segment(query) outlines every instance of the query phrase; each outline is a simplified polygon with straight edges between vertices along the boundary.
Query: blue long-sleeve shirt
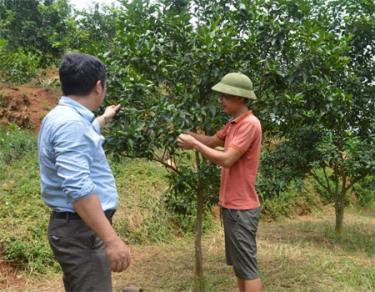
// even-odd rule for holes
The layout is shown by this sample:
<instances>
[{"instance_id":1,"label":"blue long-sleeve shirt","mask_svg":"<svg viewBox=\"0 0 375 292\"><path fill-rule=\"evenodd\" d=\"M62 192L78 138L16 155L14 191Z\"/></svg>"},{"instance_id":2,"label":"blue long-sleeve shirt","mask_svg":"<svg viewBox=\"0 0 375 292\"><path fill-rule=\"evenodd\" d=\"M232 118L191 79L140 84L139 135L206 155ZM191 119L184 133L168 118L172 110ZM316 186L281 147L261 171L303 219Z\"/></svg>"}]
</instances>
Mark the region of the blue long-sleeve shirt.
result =
<instances>
[{"instance_id":1,"label":"blue long-sleeve shirt","mask_svg":"<svg viewBox=\"0 0 375 292\"><path fill-rule=\"evenodd\" d=\"M42 123L38 140L38 148L42 197L45 203L57 212L75 212L72 202L92 194L98 195L103 211L117 208L118 196L114 178L102 146L104 138L100 133L100 127L91 111L79 103L68 97L63 96L56 107L47 114Z\"/></svg>"}]
</instances>

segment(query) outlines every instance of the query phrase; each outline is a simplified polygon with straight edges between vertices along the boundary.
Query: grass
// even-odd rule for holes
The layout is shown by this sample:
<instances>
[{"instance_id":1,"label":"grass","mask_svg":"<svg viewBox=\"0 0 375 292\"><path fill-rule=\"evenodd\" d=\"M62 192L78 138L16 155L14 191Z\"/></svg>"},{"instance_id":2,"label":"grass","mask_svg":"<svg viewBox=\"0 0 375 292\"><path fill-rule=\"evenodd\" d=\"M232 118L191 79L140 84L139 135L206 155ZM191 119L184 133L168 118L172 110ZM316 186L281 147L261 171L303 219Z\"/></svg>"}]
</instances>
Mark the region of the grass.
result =
<instances>
[{"instance_id":1,"label":"grass","mask_svg":"<svg viewBox=\"0 0 375 292\"><path fill-rule=\"evenodd\" d=\"M346 218L345 233L342 239L333 236L333 223L334 216L329 209L321 216L310 216L270 223L261 222L258 236L259 264L262 274L265 291L373 291L375 287L375 274L373 269L375 262L375 256L370 253L373 247L373 241L375 226L374 219L359 214L353 211L349 211ZM133 283L144 286L149 291L191 291L193 264L191 260L193 256L193 241L184 239L173 243L156 246L138 246L134 248L135 263L130 271L115 277L117 291L128 284ZM231 268L225 266L223 238L223 233L217 220L216 229L205 236L204 241L205 268L207 280L207 291L234 291L236 285ZM345 239L356 236L359 224L362 233L369 235L357 238L358 246L353 247L353 242Z\"/></svg>"},{"instance_id":2,"label":"grass","mask_svg":"<svg viewBox=\"0 0 375 292\"><path fill-rule=\"evenodd\" d=\"M45 233L49 211L40 199L39 190L39 178L38 167L36 159L36 153L35 136L29 132L21 131L17 127L13 126L7 129L0 127L0 146L2 149L2 155L0 155L0 165L1 169L0 178L0 229L2 230L0 241L4 250L5 258L21 269L26 266L30 272L43 272L50 268L56 268L46 241L40 239L45 237Z\"/></svg>"},{"instance_id":3,"label":"grass","mask_svg":"<svg viewBox=\"0 0 375 292\"><path fill-rule=\"evenodd\" d=\"M58 266L54 261L46 238L46 234L50 211L41 200L40 194L39 171L37 160L36 138L34 134L28 131L21 130L13 126L9 128L0 128L0 144L2 151L0 158L0 227L2 231L0 237L0 243L3 247L6 260L29 273L45 273L59 270ZM119 162L110 161L111 163L118 187L120 208L117 213L115 227L120 235L129 243L163 242L172 239L171 226L168 222L169 216L162 203L162 194L167 188L165 180L165 170L157 164L141 160L124 160Z\"/></svg>"},{"instance_id":4,"label":"grass","mask_svg":"<svg viewBox=\"0 0 375 292\"><path fill-rule=\"evenodd\" d=\"M346 214L345 232L342 239L335 236L333 223L334 215L329 207L321 213L292 219L287 219L270 223L262 221L259 228L258 237L258 259L265 291L354 291L375 291L375 275L374 271L375 257L369 254L373 245L372 239L375 228L375 220L365 214L360 214L354 209L348 210ZM193 263L193 240L189 238L179 238L168 243L154 244L132 245L133 264L129 270L120 274L114 274L114 291L120 291L124 286L135 285L144 287L146 291L164 292L183 291L191 291ZM219 221L216 220L215 228L203 237L204 263L207 291L235 291L236 283L231 268L225 265L223 233ZM62 291L60 274L51 274L47 276L35 276L27 277L26 291L51 291L52 287L57 291ZM354 248L350 239L356 234L359 225L361 232L370 235L357 239L357 243L363 242Z\"/></svg>"},{"instance_id":5,"label":"grass","mask_svg":"<svg viewBox=\"0 0 375 292\"><path fill-rule=\"evenodd\" d=\"M359 209L353 207L346 210L344 222L344 233L339 238L334 231L334 215L332 206L327 207L310 215L292 218L280 218L276 221L268 222L261 220L258 236L259 262L265 291L375 291L375 208ZM162 195L167 188L166 171L160 165L142 160L124 160L119 162L111 161L120 196L119 209L115 217L114 226L124 240L132 246L133 263L130 269L123 273L114 275L114 290L118 291L131 284L144 287L148 291L191 291L193 279L193 238L189 235L177 235L163 204ZM0 159L0 242L5 249L4 257L16 265L18 281L10 283L5 291L63 291L58 265L53 261L46 237L46 233L49 211L40 199L38 166L36 159L35 137L29 132L0 128L0 140L2 152ZM207 291L235 291L236 284L231 268L225 265L223 232L218 218L212 221L213 226L203 237L204 264ZM8 280L0 278L0 285Z\"/></svg>"}]
</instances>

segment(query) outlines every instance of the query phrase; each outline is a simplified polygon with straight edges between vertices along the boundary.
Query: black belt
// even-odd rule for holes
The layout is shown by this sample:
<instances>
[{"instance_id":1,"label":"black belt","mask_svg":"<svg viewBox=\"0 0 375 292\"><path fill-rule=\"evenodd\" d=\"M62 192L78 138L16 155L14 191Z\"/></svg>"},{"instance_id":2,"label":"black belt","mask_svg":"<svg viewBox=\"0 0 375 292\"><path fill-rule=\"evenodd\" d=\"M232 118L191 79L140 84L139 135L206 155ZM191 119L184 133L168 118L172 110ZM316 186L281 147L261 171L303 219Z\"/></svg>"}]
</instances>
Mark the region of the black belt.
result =
<instances>
[{"instance_id":1,"label":"black belt","mask_svg":"<svg viewBox=\"0 0 375 292\"><path fill-rule=\"evenodd\" d=\"M53 211L52 214L52 218L57 219L76 220L82 220L78 213L68 212L59 212ZM105 216L110 220L111 220L116 210L108 210L104 211Z\"/></svg>"}]
</instances>

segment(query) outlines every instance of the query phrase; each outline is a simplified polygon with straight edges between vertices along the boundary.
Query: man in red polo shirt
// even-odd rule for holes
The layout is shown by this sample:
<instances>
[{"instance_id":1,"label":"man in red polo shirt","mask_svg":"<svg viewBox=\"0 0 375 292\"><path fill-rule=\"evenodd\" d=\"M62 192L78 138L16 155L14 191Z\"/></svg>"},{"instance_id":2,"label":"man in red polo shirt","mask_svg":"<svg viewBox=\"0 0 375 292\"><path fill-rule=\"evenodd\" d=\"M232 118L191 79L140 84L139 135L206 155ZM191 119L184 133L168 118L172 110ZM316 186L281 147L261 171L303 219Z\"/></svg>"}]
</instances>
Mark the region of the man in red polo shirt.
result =
<instances>
[{"instance_id":1,"label":"man in red polo shirt","mask_svg":"<svg viewBox=\"0 0 375 292\"><path fill-rule=\"evenodd\" d=\"M221 81L211 89L220 93L220 102L225 112L233 118L220 130L213 136L206 136L195 133L181 134L178 138L179 145L185 149L195 149L208 159L222 167L219 203L222 209L222 217L224 225L226 258L228 265L232 265L238 280L238 285L241 292L256 292L261 291L261 284L256 255L256 235L260 212L260 203L255 187L261 149L262 132L260 122L248 108L246 104L246 99L256 99L251 81L246 75L239 73L229 73L223 77ZM219 146L224 146L224 151L215 150Z\"/></svg>"}]
</instances>

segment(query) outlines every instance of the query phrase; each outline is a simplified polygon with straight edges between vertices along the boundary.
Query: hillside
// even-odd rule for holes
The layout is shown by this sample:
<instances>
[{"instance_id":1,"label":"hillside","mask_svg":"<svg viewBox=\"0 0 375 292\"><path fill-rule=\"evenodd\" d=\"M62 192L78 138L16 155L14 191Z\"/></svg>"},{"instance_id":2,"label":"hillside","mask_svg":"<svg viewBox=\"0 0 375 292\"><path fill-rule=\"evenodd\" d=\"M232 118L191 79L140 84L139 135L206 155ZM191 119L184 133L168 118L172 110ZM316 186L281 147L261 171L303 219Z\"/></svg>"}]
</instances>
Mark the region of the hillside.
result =
<instances>
[{"instance_id":1,"label":"hillside","mask_svg":"<svg viewBox=\"0 0 375 292\"><path fill-rule=\"evenodd\" d=\"M27 85L15 86L0 85L0 124L5 125L12 123L24 128L34 129L37 133L42 119L48 110L56 104L58 100L58 95L53 91L49 89L34 87Z\"/></svg>"}]
</instances>

